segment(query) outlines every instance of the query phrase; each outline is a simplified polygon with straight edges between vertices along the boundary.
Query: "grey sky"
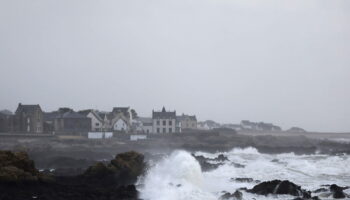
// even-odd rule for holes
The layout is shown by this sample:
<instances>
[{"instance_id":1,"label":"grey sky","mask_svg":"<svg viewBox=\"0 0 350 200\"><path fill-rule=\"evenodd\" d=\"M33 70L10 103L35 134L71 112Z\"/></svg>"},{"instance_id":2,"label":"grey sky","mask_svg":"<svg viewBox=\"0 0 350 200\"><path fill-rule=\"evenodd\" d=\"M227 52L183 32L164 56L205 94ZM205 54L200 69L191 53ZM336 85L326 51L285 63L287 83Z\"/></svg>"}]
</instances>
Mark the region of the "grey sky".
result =
<instances>
[{"instance_id":1,"label":"grey sky","mask_svg":"<svg viewBox=\"0 0 350 200\"><path fill-rule=\"evenodd\" d=\"M221 122L239 123L242 119L272 122L285 128L299 126L309 130L322 131L350 131L350 0L325 0L262 1L232 0L115 0L111 1L69 0L0 0L0 68L1 72L0 87L1 94L0 107L14 110L19 102L30 104L39 102L44 110L50 111L62 106L68 106L76 109L95 108L102 110L111 110L113 106L130 106L136 109L140 115L150 116L152 109L160 109L163 105L180 113L196 114L200 120L211 119Z\"/></svg>"}]
</instances>

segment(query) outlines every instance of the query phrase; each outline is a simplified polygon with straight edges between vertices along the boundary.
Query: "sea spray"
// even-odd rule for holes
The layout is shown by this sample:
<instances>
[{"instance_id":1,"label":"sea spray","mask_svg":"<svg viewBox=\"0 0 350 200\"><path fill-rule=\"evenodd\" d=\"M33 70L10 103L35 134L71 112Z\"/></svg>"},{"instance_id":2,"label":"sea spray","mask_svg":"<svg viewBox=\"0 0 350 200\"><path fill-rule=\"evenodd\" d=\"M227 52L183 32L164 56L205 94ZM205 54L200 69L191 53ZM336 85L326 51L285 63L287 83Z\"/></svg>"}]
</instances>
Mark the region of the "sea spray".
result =
<instances>
[{"instance_id":1,"label":"sea spray","mask_svg":"<svg viewBox=\"0 0 350 200\"><path fill-rule=\"evenodd\" d=\"M210 193L203 189L203 175L199 163L191 155L191 154L185 151L175 151L169 156L165 158L148 170L147 174L142 180L142 185L139 189L141 199L150 200L197 200L213 200L217 199Z\"/></svg>"},{"instance_id":2,"label":"sea spray","mask_svg":"<svg viewBox=\"0 0 350 200\"><path fill-rule=\"evenodd\" d=\"M196 152L195 155L202 155L208 158L215 158L222 153L226 157L230 160L222 162L221 166L214 170L206 172L202 172L198 163L188 152L182 151L176 151L162 160L158 162L149 169L147 175L140 180L140 186L138 189L140 193L140 198L146 200L195 200L199 199L204 200L208 199L213 200L218 200L224 191L232 194L238 189L243 187L248 188L252 188L256 185L256 181L269 181L276 179L283 180L288 180L295 183L305 189L312 191L320 188L325 184L335 184L343 186L348 186L350 182L350 155L344 155L338 156L317 154L311 155L295 155L294 153L272 154L259 153L256 149L251 148L236 149L226 152L211 153L201 152ZM289 195L265 196L253 194L242 191L244 200L254 199L265 200L272 200L274 199L289 200L293 198ZM251 182L244 182L234 181L235 178L251 178L255 181ZM233 163L237 163L245 167L237 167ZM350 194L350 189L344 191Z\"/></svg>"}]
</instances>

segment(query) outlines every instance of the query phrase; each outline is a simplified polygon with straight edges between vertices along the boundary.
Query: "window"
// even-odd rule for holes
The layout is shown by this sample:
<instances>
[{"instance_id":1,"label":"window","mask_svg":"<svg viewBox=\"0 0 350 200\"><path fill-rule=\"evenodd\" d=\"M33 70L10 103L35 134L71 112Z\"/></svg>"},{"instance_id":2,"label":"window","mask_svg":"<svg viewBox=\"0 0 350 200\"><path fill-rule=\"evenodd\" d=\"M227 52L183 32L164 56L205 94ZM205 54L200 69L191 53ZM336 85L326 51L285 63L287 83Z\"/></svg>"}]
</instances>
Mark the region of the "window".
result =
<instances>
[{"instance_id":1,"label":"window","mask_svg":"<svg viewBox=\"0 0 350 200\"><path fill-rule=\"evenodd\" d=\"M172 133L172 128L169 128L169 133Z\"/></svg>"},{"instance_id":2,"label":"window","mask_svg":"<svg viewBox=\"0 0 350 200\"><path fill-rule=\"evenodd\" d=\"M160 133L160 128L157 128L157 133Z\"/></svg>"},{"instance_id":3,"label":"window","mask_svg":"<svg viewBox=\"0 0 350 200\"><path fill-rule=\"evenodd\" d=\"M163 120L163 126L166 126L166 120Z\"/></svg>"},{"instance_id":4,"label":"window","mask_svg":"<svg viewBox=\"0 0 350 200\"><path fill-rule=\"evenodd\" d=\"M166 133L166 128L163 128L163 133Z\"/></svg>"},{"instance_id":5,"label":"window","mask_svg":"<svg viewBox=\"0 0 350 200\"><path fill-rule=\"evenodd\" d=\"M97 126L101 125L99 123L95 123L96 127Z\"/></svg>"},{"instance_id":6,"label":"window","mask_svg":"<svg viewBox=\"0 0 350 200\"><path fill-rule=\"evenodd\" d=\"M172 120L170 120L169 123L170 126L172 126Z\"/></svg>"},{"instance_id":7,"label":"window","mask_svg":"<svg viewBox=\"0 0 350 200\"><path fill-rule=\"evenodd\" d=\"M160 125L160 121L158 119L157 121L157 125Z\"/></svg>"}]
</instances>

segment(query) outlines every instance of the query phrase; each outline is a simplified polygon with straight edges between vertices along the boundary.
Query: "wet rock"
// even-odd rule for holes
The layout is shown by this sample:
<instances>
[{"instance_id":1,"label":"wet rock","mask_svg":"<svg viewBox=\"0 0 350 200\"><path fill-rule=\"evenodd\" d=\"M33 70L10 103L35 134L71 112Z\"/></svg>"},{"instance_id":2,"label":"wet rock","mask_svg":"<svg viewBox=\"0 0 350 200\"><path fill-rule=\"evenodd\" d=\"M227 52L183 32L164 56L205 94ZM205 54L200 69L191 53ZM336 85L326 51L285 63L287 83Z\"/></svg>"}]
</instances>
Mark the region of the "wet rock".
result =
<instances>
[{"instance_id":1,"label":"wet rock","mask_svg":"<svg viewBox=\"0 0 350 200\"><path fill-rule=\"evenodd\" d=\"M230 164L236 168L243 168L246 166L238 163L233 162Z\"/></svg>"},{"instance_id":2,"label":"wet rock","mask_svg":"<svg viewBox=\"0 0 350 200\"><path fill-rule=\"evenodd\" d=\"M317 193L328 192L329 190L325 188L320 188L318 189L313 191L313 193Z\"/></svg>"},{"instance_id":3,"label":"wet rock","mask_svg":"<svg viewBox=\"0 0 350 200\"><path fill-rule=\"evenodd\" d=\"M145 165L144 160L144 156L136 152L131 151L131 152L122 153L117 155L109 164L105 164L100 162L88 168L83 175L85 178L106 184L124 184L122 185L130 184L136 181L138 176L144 172Z\"/></svg>"},{"instance_id":4,"label":"wet rock","mask_svg":"<svg viewBox=\"0 0 350 200\"><path fill-rule=\"evenodd\" d=\"M250 178L231 178L231 181L241 182L250 183L254 181L254 179Z\"/></svg>"},{"instance_id":5,"label":"wet rock","mask_svg":"<svg viewBox=\"0 0 350 200\"><path fill-rule=\"evenodd\" d=\"M228 158L222 154L219 155L219 156L213 159L213 160L222 162L227 161L228 161Z\"/></svg>"},{"instance_id":6,"label":"wet rock","mask_svg":"<svg viewBox=\"0 0 350 200\"><path fill-rule=\"evenodd\" d=\"M220 163L209 163L208 160L212 160L213 159L208 159L203 156L197 156L193 154L192 155L199 163L201 167L202 171L208 171L213 170L217 168L223 164Z\"/></svg>"},{"instance_id":7,"label":"wet rock","mask_svg":"<svg viewBox=\"0 0 350 200\"><path fill-rule=\"evenodd\" d=\"M241 192L237 190L238 191L236 191L232 194L227 192L220 197L220 200L227 200L231 199L236 200L242 200L243 195L242 192Z\"/></svg>"},{"instance_id":8,"label":"wet rock","mask_svg":"<svg viewBox=\"0 0 350 200\"><path fill-rule=\"evenodd\" d=\"M133 184L136 179L134 176L139 175L143 170L143 155L135 152L128 152L123 154L119 154L108 164L98 163L87 170L83 175L75 176L68 176L56 177L51 181L43 181L42 174L37 171L34 167L34 163L29 160L27 155L23 154L16 155L10 152L0 152L0 176L4 174L20 178L21 182L4 182L9 180L5 179L0 180L0 200L20 200L27 199L50 200L110 200L114 199L129 200L134 200L138 199L138 192ZM24 174L34 179L23 178ZM131 180L124 180L127 176ZM126 183L131 182L133 183L130 185Z\"/></svg>"},{"instance_id":9,"label":"wet rock","mask_svg":"<svg viewBox=\"0 0 350 200\"><path fill-rule=\"evenodd\" d=\"M297 196L308 199L311 198L311 192L306 191L301 189L301 187L287 180L283 181L279 180L275 180L271 181L263 182L255 186L250 190L247 191L249 192L262 195L275 194L288 194L293 196Z\"/></svg>"},{"instance_id":10,"label":"wet rock","mask_svg":"<svg viewBox=\"0 0 350 200\"><path fill-rule=\"evenodd\" d=\"M342 191L349 188L345 187L341 187L335 184L332 184L330 187L330 191L332 192L333 196L333 198L337 199L341 199L347 197L347 195Z\"/></svg>"},{"instance_id":11,"label":"wet rock","mask_svg":"<svg viewBox=\"0 0 350 200\"><path fill-rule=\"evenodd\" d=\"M47 178L43 175L35 168L34 163L31 159L30 161L28 154L24 152L18 152L14 153L9 151L0 151L0 182L18 182L16 183L25 182L32 182L43 181ZM48 177L47 180L49 179Z\"/></svg>"},{"instance_id":12,"label":"wet rock","mask_svg":"<svg viewBox=\"0 0 350 200\"><path fill-rule=\"evenodd\" d=\"M319 200L321 199L317 196L313 196L315 197L307 198L298 197L294 199L292 200Z\"/></svg>"}]
</instances>

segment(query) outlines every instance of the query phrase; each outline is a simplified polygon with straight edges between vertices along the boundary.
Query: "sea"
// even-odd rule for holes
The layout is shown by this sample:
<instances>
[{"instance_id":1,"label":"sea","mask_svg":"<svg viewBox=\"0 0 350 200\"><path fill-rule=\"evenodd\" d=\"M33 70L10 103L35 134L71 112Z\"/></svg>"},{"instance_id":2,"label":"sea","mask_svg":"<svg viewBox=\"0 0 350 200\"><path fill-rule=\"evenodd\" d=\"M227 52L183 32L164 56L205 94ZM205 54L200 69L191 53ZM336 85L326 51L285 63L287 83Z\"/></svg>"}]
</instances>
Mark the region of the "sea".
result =
<instances>
[{"instance_id":1,"label":"sea","mask_svg":"<svg viewBox=\"0 0 350 200\"><path fill-rule=\"evenodd\" d=\"M300 186L304 189L311 191L321 188L326 188L325 185L336 184L340 186L350 186L350 155L325 155L321 154L305 155L295 155L294 153L268 154L259 153L255 148L250 147L242 149L236 148L228 152L209 153L201 152L195 152L196 156L202 155L207 158L215 158L222 153L229 159L222 162L222 165L212 171L202 172L200 165L190 152L179 150L174 151L156 162L151 163L145 175L139 178L137 188L140 194L140 198L146 200L219 200L222 195L226 192L232 193L241 188L246 188L250 189L260 182L273 180L277 179L282 180L288 180ZM257 195L242 191L243 195L243 200L291 200L297 198L289 195ZM236 181L235 178L249 178L254 180L251 182L244 182ZM323 196L319 199L332 199L332 196ZM350 194L350 189L343 191ZM209 161L215 163L219 161Z\"/></svg>"}]
</instances>

